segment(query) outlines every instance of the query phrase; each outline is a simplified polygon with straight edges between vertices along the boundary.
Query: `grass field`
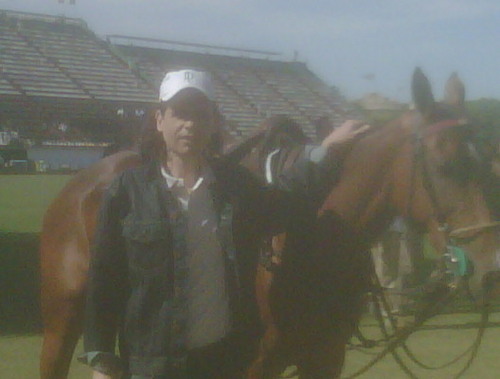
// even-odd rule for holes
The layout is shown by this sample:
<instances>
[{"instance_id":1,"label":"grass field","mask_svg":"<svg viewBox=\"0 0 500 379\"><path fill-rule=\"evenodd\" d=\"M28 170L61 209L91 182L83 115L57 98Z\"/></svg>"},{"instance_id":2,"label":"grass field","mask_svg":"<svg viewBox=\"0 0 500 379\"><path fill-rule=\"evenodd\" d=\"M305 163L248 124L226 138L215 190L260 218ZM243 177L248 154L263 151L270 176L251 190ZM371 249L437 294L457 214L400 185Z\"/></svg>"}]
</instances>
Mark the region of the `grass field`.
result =
<instances>
[{"instance_id":1,"label":"grass field","mask_svg":"<svg viewBox=\"0 0 500 379\"><path fill-rule=\"evenodd\" d=\"M479 314L449 314L439 316L429 321L426 327L412 335L408 341L408 345L412 352L427 365L440 365L451 360L467 349L476 337L479 318ZM500 377L500 361L498 360L500 331L500 313L493 313L490 318L491 327L486 330L477 358L471 367L462 378L477 379L495 379ZM381 361L359 378L369 379L405 378L409 377L400 368L391 356L387 356ZM397 350L413 372L421 379L453 379L466 362L465 358L446 369L432 371L419 368L405 356L401 349ZM372 359L373 355L368 354L366 352L354 351L348 352L347 361L344 377L354 372ZM379 334L378 329L373 322L365 320L362 330L369 337L376 338Z\"/></svg>"},{"instance_id":2,"label":"grass field","mask_svg":"<svg viewBox=\"0 0 500 379\"><path fill-rule=\"evenodd\" d=\"M0 231L9 232L39 232L44 212L50 203L71 176L69 175L0 175Z\"/></svg>"},{"instance_id":3,"label":"grass field","mask_svg":"<svg viewBox=\"0 0 500 379\"><path fill-rule=\"evenodd\" d=\"M41 345L41 336L35 333L40 329L38 298L39 289L38 270L38 234L45 209L71 176L64 175L1 175L0 180L0 289L0 357L0 379L34 379L38 377L38 362ZM463 314L441 316L431 322L436 328L423 330L413 335L409 341L409 345L426 363L435 364L446 361L456 356L470 345L476 333L475 324L479 320L479 315ZM496 325L487 330L477 359L472 367L463 378L474 379L495 379L500 377L500 313L495 313L491 319ZM367 379L395 379L407 377L389 355L360 378ZM363 352L353 350L348 353L345 371L346 375L361 367L373 357L373 351ZM460 368L460 364L453 366L449 369L429 372L410 365L420 379L444 379L453 378ZM70 379L90 379L90 370L83 365L75 362L71 369ZM363 323L363 331L368 337L377 338L377 331L372 320L368 318ZM463 328L449 328L454 323L461 323ZM82 351L81 343L77 348L77 354Z\"/></svg>"},{"instance_id":4,"label":"grass field","mask_svg":"<svg viewBox=\"0 0 500 379\"><path fill-rule=\"evenodd\" d=\"M408 343L411 349L427 364L438 364L450 360L466 349L471 343L476 335L478 315L474 314L457 314L440 316L430 323L431 328L413 334ZM38 335L0 337L0 379L36 379L38 374L38 360L42 338ZM491 320L495 326L488 329L485 334L478 356L470 369L462 378L469 379L498 379L500 371L499 349L500 331L500 312L492 315ZM359 378L364 379L402 379L407 377L389 355ZM464 364L463 360L448 369L435 371L429 371L415 368L415 365L409 364L420 379L452 379ZM347 363L344 372L344 376L348 375L371 359L373 355L353 350L349 350L347 357ZM90 379L89 368L77 362L73 362L69 379ZM377 331L372 319L366 319L363 324L362 331L372 337L376 337ZM462 328L449 328L449 324L460 324ZM82 351L81 342L77 348L77 354Z\"/></svg>"}]
</instances>

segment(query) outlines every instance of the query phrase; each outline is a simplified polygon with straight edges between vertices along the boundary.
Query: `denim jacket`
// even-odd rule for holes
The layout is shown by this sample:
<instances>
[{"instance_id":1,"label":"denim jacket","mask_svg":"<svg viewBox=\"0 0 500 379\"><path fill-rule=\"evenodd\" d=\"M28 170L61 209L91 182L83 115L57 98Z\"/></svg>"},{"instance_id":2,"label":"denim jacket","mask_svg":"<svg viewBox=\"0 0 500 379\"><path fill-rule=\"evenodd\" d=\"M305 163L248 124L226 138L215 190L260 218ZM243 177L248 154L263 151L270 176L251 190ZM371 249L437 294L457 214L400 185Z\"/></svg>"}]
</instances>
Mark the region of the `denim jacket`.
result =
<instances>
[{"instance_id":1,"label":"denim jacket","mask_svg":"<svg viewBox=\"0 0 500 379\"><path fill-rule=\"evenodd\" d=\"M160 172L160 162L154 162L140 167L125 171L113 183L106 194L100 211L90 266L84 329L84 348L86 352L80 360L105 373L120 370L143 377L172 376L179 377L186 359L185 334L187 304L183 296L185 290L187 269L185 259L185 224L182 215ZM259 244L263 237L283 231L296 210L310 208L306 203L318 194L318 188L324 186L326 174L321 174L321 165L311 165L308 156L281 185L281 189L261 186L246 170L222 160L210 162L216 180L210 190L212 194L219 222L218 237L225 254L226 277L232 320L232 334L238 335L249 357L254 353L261 330L254 288L255 270L257 265ZM120 359L114 355L117 334L119 338Z\"/></svg>"}]
</instances>

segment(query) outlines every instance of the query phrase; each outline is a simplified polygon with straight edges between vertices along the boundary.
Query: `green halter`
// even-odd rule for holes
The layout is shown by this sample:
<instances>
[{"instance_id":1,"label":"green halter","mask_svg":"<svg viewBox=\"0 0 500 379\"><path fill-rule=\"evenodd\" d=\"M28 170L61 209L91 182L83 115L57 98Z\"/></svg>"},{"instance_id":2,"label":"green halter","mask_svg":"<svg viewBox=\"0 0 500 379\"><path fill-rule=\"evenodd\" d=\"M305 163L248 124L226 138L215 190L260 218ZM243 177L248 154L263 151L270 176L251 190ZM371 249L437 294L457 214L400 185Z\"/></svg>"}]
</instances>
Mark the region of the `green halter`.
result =
<instances>
[{"instance_id":1,"label":"green halter","mask_svg":"<svg viewBox=\"0 0 500 379\"><path fill-rule=\"evenodd\" d=\"M445 261L446 267L448 272L454 276L455 278L460 277L464 277L468 275L471 271L472 266L470 261L466 254L465 250L455 245L447 245L447 252L445 255Z\"/></svg>"}]
</instances>

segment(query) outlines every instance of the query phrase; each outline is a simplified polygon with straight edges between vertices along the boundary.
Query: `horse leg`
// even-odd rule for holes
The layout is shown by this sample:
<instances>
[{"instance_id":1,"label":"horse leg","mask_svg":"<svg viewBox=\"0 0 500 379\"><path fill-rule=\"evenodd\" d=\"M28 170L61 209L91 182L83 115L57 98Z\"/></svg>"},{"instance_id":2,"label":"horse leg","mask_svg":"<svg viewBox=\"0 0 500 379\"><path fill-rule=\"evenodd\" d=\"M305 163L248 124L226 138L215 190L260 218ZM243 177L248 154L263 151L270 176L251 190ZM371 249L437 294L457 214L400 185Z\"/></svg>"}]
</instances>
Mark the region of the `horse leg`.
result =
<instances>
[{"instance_id":1,"label":"horse leg","mask_svg":"<svg viewBox=\"0 0 500 379\"><path fill-rule=\"evenodd\" d=\"M46 307L43 317L44 321L44 329L43 342L40 363L40 367L41 379L66 379L68 374L69 368L75 347L82 330L82 323L83 319L82 314L84 301L83 297L75 299L63 299L51 302L50 306Z\"/></svg>"},{"instance_id":2,"label":"horse leg","mask_svg":"<svg viewBox=\"0 0 500 379\"><path fill-rule=\"evenodd\" d=\"M345 361L346 347L356 327L352 320L346 321L338 321L333 325L329 325L318 320L318 325L324 325L307 332L306 344L302 347L298 362L298 377L301 379L331 379L340 378Z\"/></svg>"},{"instance_id":3,"label":"horse leg","mask_svg":"<svg viewBox=\"0 0 500 379\"><path fill-rule=\"evenodd\" d=\"M300 360L298 365L298 377L301 379L331 379L340 378L345 359L346 347L347 341L340 339L334 339L328 344L320 344L312 348L303 359Z\"/></svg>"},{"instance_id":4,"label":"horse leg","mask_svg":"<svg viewBox=\"0 0 500 379\"><path fill-rule=\"evenodd\" d=\"M258 379L269 378L274 379L286 368L287 364L284 360L284 355L280 353L278 346L280 341L280 334L274 322L270 304L269 292L273 279L274 275L272 271L262 265L258 265L256 276L256 296L259 308L260 316L265 328L265 332L260 343L257 357L247 371L247 379ZM275 252L282 250L281 246L278 247L278 242L284 243L284 234L272 238L272 256L273 264L280 264L278 256Z\"/></svg>"},{"instance_id":5,"label":"horse leg","mask_svg":"<svg viewBox=\"0 0 500 379\"><path fill-rule=\"evenodd\" d=\"M264 325L265 332L260 342L257 356L247 371L247 379L262 379L264 374L264 365L276 344L278 337L278 332L274 324L269 302L269 290L274 274L260 263L257 268L256 277L256 296L261 320Z\"/></svg>"},{"instance_id":6,"label":"horse leg","mask_svg":"<svg viewBox=\"0 0 500 379\"><path fill-rule=\"evenodd\" d=\"M41 306L44 332L40 366L41 379L63 379L67 378L68 371L77 341L82 331L88 261L84 241L68 243L62 247L58 244L43 239L41 247Z\"/></svg>"},{"instance_id":7,"label":"horse leg","mask_svg":"<svg viewBox=\"0 0 500 379\"><path fill-rule=\"evenodd\" d=\"M298 378L303 379L335 379L340 377L345 357L345 347L339 347L336 351L330 351L327 357L322 351L320 355L318 352L311 352L314 356L311 360L305 361L298 365Z\"/></svg>"},{"instance_id":8,"label":"horse leg","mask_svg":"<svg viewBox=\"0 0 500 379\"><path fill-rule=\"evenodd\" d=\"M288 365L288 362L285 355L280 348L280 344L279 333L276 327L273 325L267 327L264 335L259 346L258 355L256 359L248 369L246 379L275 379L285 370Z\"/></svg>"},{"instance_id":9,"label":"horse leg","mask_svg":"<svg viewBox=\"0 0 500 379\"><path fill-rule=\"evenodd\" d=\"M266 358L262 363L262 379L275 379L281 377L281 375L290 364L289 358L288 358L286 353L284 353L282 349L277 346L275 348L267 352Z\"/></svg>"}]
</instances>

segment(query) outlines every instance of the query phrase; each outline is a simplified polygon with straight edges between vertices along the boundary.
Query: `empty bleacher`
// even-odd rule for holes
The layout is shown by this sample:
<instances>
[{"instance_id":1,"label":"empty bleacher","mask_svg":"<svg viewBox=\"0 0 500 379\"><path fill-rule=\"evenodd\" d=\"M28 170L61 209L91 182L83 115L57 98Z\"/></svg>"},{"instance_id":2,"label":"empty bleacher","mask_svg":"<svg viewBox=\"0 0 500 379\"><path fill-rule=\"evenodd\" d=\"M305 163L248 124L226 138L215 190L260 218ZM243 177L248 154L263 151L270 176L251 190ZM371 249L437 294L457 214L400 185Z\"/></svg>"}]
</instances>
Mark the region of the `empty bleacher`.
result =
<instances>
[{"instance_id":1,"label":"empty bleacher","mask_svg":"<svg viewBox=\"0 0 500 379\"><path fill-rule=\"evenodd\" d=\"M8 82L17 87L17 92L21 92L29 96L52 96L88 98L88 96L63 72L57 67L45 56L32 47L16 30L8 25L0 23L0 48L2 52L0 59L2 67L2 78L4 82Z\"/></svg>"},{"instance_id":2,"label":"empty bleacher","mask_svg":"<svg viewBox=\"0 0 500 379\"><path fill-rule=\"evenodd\" d=\"M118 109L125 104L147 107L156 101L157 89L165 73L170 70L188 67L202 69L211 73L214 79L217 102L231 133L236 136L246 136L266 117L277 114L287 114L301 124L308 135L314 137L314 121L325 114L338 123L345 116L346 108L341 98L332 93L330 89L302 63L282 61L266 57L260 52L247 50L252 57L241 57L242 49L217 48L193 44L179 43L183 48L187 45L197 46L200 52L182 51L179 47L163 45L160 40L152 47L151 40L132 37L114 36L106 41L97 37L82 20L5 11L0 11L0 98L9 99L9 104L15 107L17 97L23 100L18 103L36 102L38 109L51 98L68 105L68 112L80 106L84 111L74 111L84 118L83 113L107 105L109 109ZM98 116L97 110L92 117Z\"/></svg>"},{"instance_id":3,"label":"empty bleacher","mask_svg":"<svg viewBox=\"0 0 500 379\"><path fill-rule=\"evenodd\" d=\"M44 56L48 56L60 70L64 72L87 93L93 98L97 99L108 100L149 102L153 100L151 88L142 80L131 72L128 66L109 51L106 44L95 37L93 33L77 25L52 25L34 20L27 20L22 22L18 28L18 33L29 41L35 49L40 51Z\"/></svg>"},{"instance_id":4,"label":"empty bleacher","mask_svg":"<svg viewBox=\"0 0 500 379\"><path fill-rule=\"evenodd\" d=\"M344 112L340 99L336 99L327 86L308 70L305 64L296 62L273 61L265 59L248 58L182 51L139 45L146 44L151 40L130 37L134 44L125 44L127 36L114 36L119 38L114 43L114 50L123 57L154 86L158 86L165 72L187 66L202 69L211 73L215 82L217 101L223 114L230 123L237 125L237 135L246 135L263 119L274 114L287 114L301 124L309 136L314 137L314 121L327 114L333 121L340 121Z\"/></svg>"}]
</instances>

